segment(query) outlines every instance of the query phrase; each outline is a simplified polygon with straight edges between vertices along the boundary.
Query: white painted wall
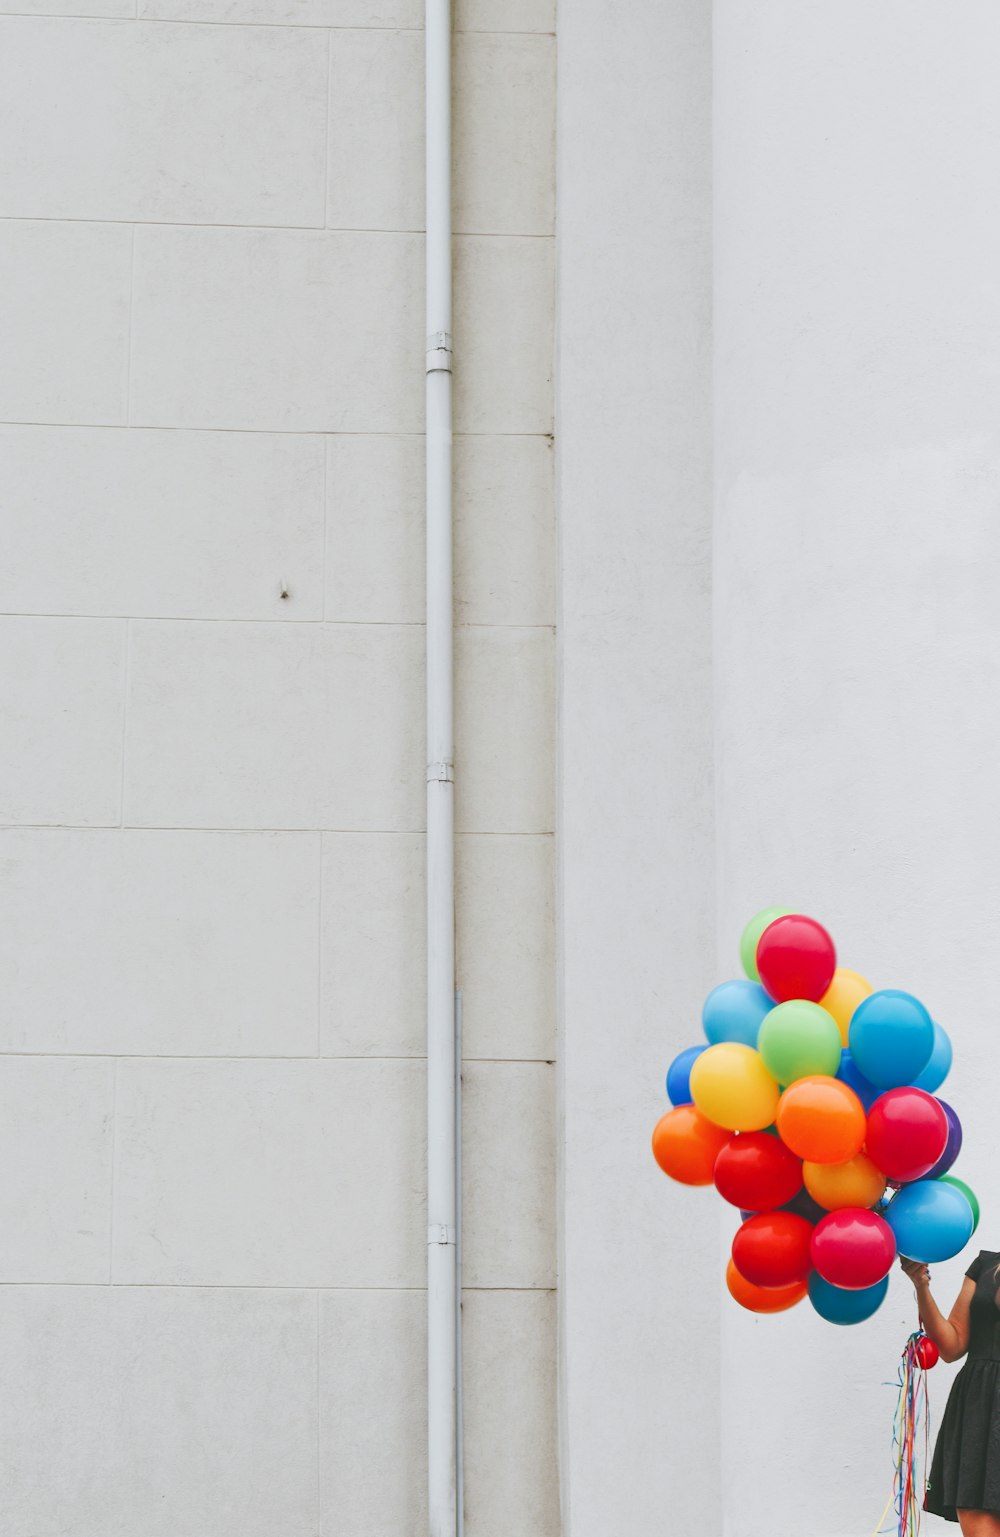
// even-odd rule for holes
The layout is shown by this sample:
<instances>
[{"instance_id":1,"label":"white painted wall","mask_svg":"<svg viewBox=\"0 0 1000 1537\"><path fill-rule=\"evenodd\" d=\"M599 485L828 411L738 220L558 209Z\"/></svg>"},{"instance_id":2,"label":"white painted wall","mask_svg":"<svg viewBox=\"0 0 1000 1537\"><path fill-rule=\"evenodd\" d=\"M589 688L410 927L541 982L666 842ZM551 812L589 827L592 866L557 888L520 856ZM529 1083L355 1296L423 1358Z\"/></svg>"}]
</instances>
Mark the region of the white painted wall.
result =
<instances>
[{"instance_id":1,"label":"white painted wall","mask_svg":"<svg viewBox=\"0 0 1000 1537\"><path fill-rule=\"evenodd\" d=\"M698 1035L701 999L715 978L710 615L711 473L710 332L710 15L702 0L670 0L615 7L577 0L560 9L558 405L560 560L560 927L562 1115L561 1298L563 1494L566 1537L608 1537L612 1533L712 1534L719 1524L719 1334L717 1217L707 1197L667 1183L648 1153L651 1130L666 1105L662 1075L673 1056Z\"/></svg>"},{"instance_id":2,"label":"white painted wall","mask_svg":"<svg viewBox=\"0 0 1000 1537\"><path fill-rule=\"evenodd\" d=\"M892 1372L913 1311L905 1281L870 1329L836 1332L807 1313L752 1320L721 1293L722 1254L733 1224L708 1197L666 1183L647 1154L667 1062L696 1036L703 993L734 969L741 922L772 900L812 909L873 982L913 987L953 1032L958 1060L949 1089L969 1136L960 1168L984 1197L983 1243L996 1242L992 1002L997 529L998 229L992 206L1000 20L988 1L716 0L685 0L614 8L576 0L560 15L559 560L555 558L552 469L554 15L550 0L458 0L456 50L458 953L465 1020L467 1483L469 1537L604 1537L615 1532L845 1537L873 1526L888 1489ZM415 0L143 0L16 0L0 22L0 338L0 652L0 1167L1 1528L12 1537L394 1537L423 1530L423 937L421 5ZM560 1149L561 1519L555 1483L555 1147ZM558 813L561 1109L554 1120L554 836ZM559 763L553 745L556 604L560 607ZM964 1264L939 1267L947 1301Z\"/></svg>"},{"instance_id":3,"label":"white painted wall","mask_svg":"<svg viewBox=\"0 0 1000 1537\"><path fill-rule=\"evenodd\" d=\"M946 1306L979 1242L997 1244L994 986L998 857L995 783L1000 734L993 705L998 667L1000 230L994 207L1000 14L985 0L821 4L818 0L716 0L711 65L705 5L565 6L560 16L559 400L561 562L562 1390L565 1506L570 1537L615 1531L722 1532L727 1537L848 1537L873 1529L891 1487L892 1378L914 1315L911 1287L898 1273L880 1317L865 1329L835 1330L806 1309L768 1320L743 1314L721 1290L722 1256L736 1225L716 1201L659 1180L646 1152L665 1063L697 1034L698 1006L710 982L738 973L737 939L748 916L772 902L801 906L829 923L845 960L879 984L916 990L954 1035L957 1062L946 1092L964 1119L968 1143L958 1168L983 1197L983 1227L966 1255L934 1270ZM714 461L712 636L708 632L709 465ZM938 1418L953 1370L940 1366L930 1380ZM705 347L714 306L711 404Z\"/></svg>"},{"instance_id":4,"label":"white painted wall","mask_svg":"<svg viewBox=\"0 0 1000 1537\"><path fill-rule=\"evenodd\" d=\"M979 1244L998 1245L995 972L999 852L996 807L998 623L1000 417L1000 228L993 196L999 114L1000 12L986 2L718 0L715 17L715 295L716 509L715 617L720 967L731 970L740 921L771 901L800 905L829 924L845 959L878 985L910 987L953 1034L957 1064L944 1092L963 1118L968 1145L957 1168L983 1197L983 1225L966 1256L934 1269L946 1307ZM912 1290L897 1272L887 1305L869 1328L833 1331L803 1313L757 1322L728 1306L723 1312L724 1531L732 1537L842 1536L872 1529L888 1492L893 1364L913 1319ZM936 1412L943 1410L946 1369L931 1377Z\"/></svg>"},{"instance_id":5,"label":"white painted wall","mask_svg":"<svg viewBox=\"0 0 1000 1537\"><path fill-rule=\"evenodd\" d=\"M26 1537L400 1537L425 1528L424 954L422 4L403 0L139 0L8 0L0 25L0 475L4 542L0 574L0 1153L1 1531ZM555 568L552 451L554 16L550 0L459 0L456 10L456 350L458 950L465 1030L467 1531L555 1537L554 686Z\"/></svg>"}]
</instances>

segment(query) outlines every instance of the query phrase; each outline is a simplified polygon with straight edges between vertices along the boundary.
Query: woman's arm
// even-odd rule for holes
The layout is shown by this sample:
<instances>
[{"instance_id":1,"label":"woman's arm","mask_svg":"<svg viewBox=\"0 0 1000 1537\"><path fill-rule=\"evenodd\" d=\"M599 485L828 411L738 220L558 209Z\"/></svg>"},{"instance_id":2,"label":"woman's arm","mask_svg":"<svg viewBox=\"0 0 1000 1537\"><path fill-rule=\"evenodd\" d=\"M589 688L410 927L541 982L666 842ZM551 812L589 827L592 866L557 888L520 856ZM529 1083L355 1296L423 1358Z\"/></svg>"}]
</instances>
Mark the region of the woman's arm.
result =
<instances>
[{"instance_id":1,"label":"woman's arm","mask_svg":"<svg viewBox=\"0 0 1000 1537\"><path fill-rule=\"evenodd\" d=\"M977 1284L970 1278L965 1278L960 1292L947 1319L941 1312L930 1291L928 1266L901 1257L901 1266L913 1282L918 1302L920 1322L924 1331L937 1347L943 1360L948 1363L955 1362L967 1352L969 1337L969 1314L971 1301Z\"/></svg>"}]
</instances>

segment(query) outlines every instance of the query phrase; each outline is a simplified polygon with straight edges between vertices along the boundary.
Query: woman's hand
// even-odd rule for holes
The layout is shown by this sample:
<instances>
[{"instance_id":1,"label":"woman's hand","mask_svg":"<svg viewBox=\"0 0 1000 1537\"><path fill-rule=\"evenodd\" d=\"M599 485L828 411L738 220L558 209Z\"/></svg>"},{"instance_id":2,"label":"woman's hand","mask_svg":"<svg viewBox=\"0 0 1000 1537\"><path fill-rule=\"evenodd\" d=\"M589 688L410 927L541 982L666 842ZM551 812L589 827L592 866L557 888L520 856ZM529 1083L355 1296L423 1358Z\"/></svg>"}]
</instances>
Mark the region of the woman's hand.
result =
<instances>
[{"instance_id":1,"label":"woman's hand","mask_svg":"<svg viewBox=\"0 0 1000 1537\"><path fill-rule=\"evenodd\" d=\"M930 1279L930 1272L926 1264L900 1256L900 1263L901 1267L913 1283L915 1288L918 1292L929 1287Z\"/></svg>"}]
</instances>

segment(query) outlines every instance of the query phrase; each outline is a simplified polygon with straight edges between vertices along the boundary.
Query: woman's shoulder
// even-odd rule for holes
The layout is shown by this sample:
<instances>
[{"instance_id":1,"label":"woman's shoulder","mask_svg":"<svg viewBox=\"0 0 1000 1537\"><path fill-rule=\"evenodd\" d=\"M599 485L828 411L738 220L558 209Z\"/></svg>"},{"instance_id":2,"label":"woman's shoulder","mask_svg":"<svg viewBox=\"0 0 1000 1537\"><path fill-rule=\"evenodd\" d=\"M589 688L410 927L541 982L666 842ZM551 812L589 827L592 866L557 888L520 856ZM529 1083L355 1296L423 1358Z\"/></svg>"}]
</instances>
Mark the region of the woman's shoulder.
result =
<instances>
[{"instance_id":1,"label":"woman's shoulder","mask_svg":"<svg viewBox=\"0 0 1000 1537\"><path fill-rule=\"evenodd\" d=\"M996 1251L981 1249L976 1257L968 1267L965 1273L967 1277L976 1280L985 1270L996 1267L1000 1262L1000 1251Z\"/></svg>"}]
</instances>

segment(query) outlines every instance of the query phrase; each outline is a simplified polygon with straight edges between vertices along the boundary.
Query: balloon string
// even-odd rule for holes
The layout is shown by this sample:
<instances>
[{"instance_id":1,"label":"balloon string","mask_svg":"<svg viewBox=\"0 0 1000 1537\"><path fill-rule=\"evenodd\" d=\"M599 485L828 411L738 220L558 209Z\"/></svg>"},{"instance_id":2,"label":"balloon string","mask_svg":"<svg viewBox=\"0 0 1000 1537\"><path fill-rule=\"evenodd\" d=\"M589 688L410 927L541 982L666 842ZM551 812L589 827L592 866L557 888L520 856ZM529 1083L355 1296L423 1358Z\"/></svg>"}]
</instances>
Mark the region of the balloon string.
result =
<instances>
[{"instance_id":1,"label":"balloon string","mask_svg":"<svg viewBox=\"0 0 1000 1537\"><path fill-rule=\"evenodd\" d=\"M929 1459L930 1437L930 1417L926 1373L918 1353L918 1342L923 1336L918 1331L908 1338L897 1373L898 1397L893 1422L894 1479L892 1492L871 1537L879 1537L893 1529L883 1525L890 1509L895 1505L897 1537L919 1537L926 1487L926 1471ZM921 1438L923 1442L923 1477L920 1473L919 1449Z\"/></svg>"},{"instance_id":2,"label":"balloon string","mask_svg":"<svg viewBox=\"0 0 1000 1537\"><path fill-rule=\"evenodd\" d=\"M883 1530L883 1524L888 1513L894 1502L895 1496L895 1490L890 1495L870 1537L879 1537Z\"/></svg>"}]
</instances>

